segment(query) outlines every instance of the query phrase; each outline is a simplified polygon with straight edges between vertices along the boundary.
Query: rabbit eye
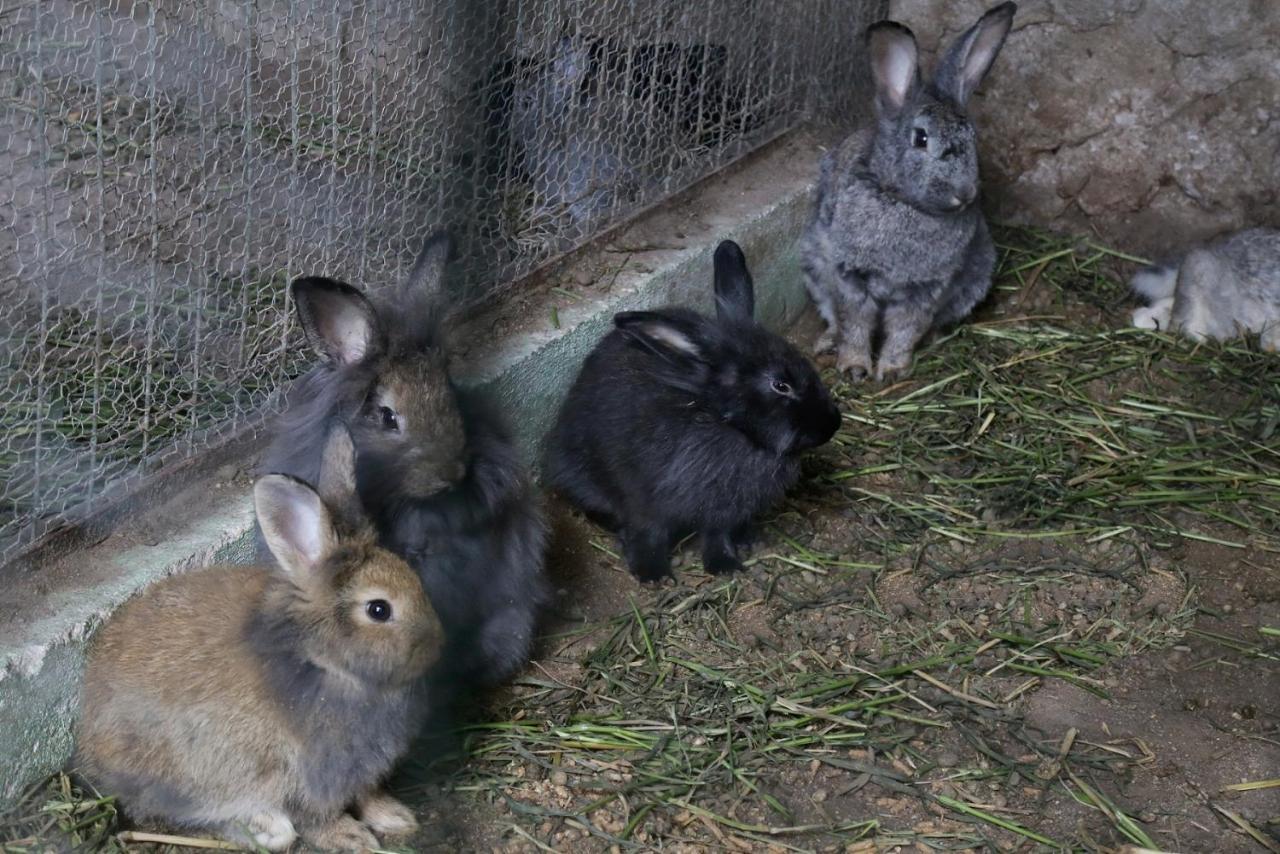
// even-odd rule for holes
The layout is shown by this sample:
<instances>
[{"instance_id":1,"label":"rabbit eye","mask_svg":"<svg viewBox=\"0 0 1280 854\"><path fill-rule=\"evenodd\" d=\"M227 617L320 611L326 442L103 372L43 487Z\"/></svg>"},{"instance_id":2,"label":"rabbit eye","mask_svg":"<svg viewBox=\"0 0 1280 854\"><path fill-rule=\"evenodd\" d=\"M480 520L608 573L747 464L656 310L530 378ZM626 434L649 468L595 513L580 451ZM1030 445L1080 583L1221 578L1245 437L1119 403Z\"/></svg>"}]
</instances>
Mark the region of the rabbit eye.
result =
<instances>
[{"instance_id":1,"label":"rabbit eye","mask_svg":"<svg viewBox=\"0 0 1280 854\"><path fill-rule=\"evenodd\" d=\"M914 147L919 148L925 148L927 145L929 137L927 132L924 128L914 127L913 142Z\"/></svg>"},{"instance_id":2,"label":"rabbit eye","mask_svg":"<svg viewBox=\"0 0 1280 854\"><path fill-rule=\"evenodd\" d=\"M790 396L792 393L792 389L791 385L784 381L774 381L772 384L772 389L777 393L784 396Z\"/></svg>"},{"instance_id":3,"label":"rabbit eye","mask_svg":"<svg viewBox=\"0 0 1280 854\"><path fill-rule=\"evenodd\" d=\"M387 430L399 430L399 421L398 416L394 410L386 406L380 406L379 413L383 428Z\"/></svg>"},{"instance_id":4,"label":"rabbit eye","mask_svg":"<svg viewBox=\"0 0 1280 854\"><path fill-rule=\"evenodd\" d=\"M387 622L392 617L392 607L386 600L380 599L376 599L368 602L365 609L367 615L373 622L383 623Z\"/></svg>"}]
</instances>

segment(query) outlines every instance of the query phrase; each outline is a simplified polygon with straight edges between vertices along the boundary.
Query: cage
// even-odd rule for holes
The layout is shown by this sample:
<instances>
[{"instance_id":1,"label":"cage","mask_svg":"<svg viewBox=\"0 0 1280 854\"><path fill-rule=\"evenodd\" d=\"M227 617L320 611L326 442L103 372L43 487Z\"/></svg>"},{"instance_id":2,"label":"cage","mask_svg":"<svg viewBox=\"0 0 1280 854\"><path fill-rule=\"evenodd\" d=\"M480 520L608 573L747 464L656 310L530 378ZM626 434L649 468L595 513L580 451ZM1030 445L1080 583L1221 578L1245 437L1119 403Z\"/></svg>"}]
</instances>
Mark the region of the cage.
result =
<instances>
[{"instance_id":1,"label":"cage","mask_svg":"<svg viewBox=\"0 0 1280 854\"><path fill-rule=\"evenodd\" d=\"M194 457L257 424L308 359L287 303L287 281L299 274L323 273L375 288L406 271L422 238L437 225L451 228L461 249L451 294L464 309L490 300L548 261L804 122L851 117L864 67L858 34L885 4L834 0L713 0L695 5L665 0L511 0L479 4L460 0L5 0L0 6L0 506L0 563L13 558L48 533L131 491L165 464Z\"/></svg>"}]
</instances>

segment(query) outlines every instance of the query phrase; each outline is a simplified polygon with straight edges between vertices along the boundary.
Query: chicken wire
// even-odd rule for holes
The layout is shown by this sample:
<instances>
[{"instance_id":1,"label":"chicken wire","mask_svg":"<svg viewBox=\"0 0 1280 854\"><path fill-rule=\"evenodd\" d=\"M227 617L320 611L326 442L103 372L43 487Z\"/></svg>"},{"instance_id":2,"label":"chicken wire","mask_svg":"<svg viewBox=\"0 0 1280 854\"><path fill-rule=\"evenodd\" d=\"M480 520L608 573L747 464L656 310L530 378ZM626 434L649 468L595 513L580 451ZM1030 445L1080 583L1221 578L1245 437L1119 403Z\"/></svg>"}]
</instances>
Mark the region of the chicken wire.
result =
<instances>
[{"instance_id":1,"label":"chicken wire","mask_svg":"<svg viewBox=\"0 0 1280 854\"><path fill-rule=\"evenodd\" d=\"M851 115L863 73L860 32L884 4L851 0L603 0L599 2L439 0L0 0L0 520L0 563L171 461L191 456L258 420L309 361L287 303L287 281L299 274L328 274L370 287L392 282L405 272L425 234L448 224L460 244L453 294L460 303L475 304L548 260L815 115Z\"/></svg>"}]
</instances>

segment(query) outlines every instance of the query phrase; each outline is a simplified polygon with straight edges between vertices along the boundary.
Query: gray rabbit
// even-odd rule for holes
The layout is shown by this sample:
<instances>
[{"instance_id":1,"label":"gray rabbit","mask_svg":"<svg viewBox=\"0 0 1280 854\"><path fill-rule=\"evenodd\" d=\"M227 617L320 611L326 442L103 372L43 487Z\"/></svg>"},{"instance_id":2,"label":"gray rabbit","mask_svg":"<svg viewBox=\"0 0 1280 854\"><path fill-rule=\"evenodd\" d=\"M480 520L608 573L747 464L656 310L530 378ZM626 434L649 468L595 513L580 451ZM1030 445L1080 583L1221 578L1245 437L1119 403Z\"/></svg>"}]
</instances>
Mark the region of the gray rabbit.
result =
<instances>
[{"instance_id":1,"label":"gray rabbit","mask_svg":"<svg viewBox=\"0 0 1280 854\"><path fill-rule=\"evenodd\" d=\"M1206 244L1169 263L1145 267L1131 279L1131 289L1150 304L1134 311L1132 321L1135 327L1179 331L1196 340L1227 340L1243 334L1259 333L1263 350L1280 353L1280 229L1254 228L1233 233Z\"/></svg>"},{"instance_id":2,"label":"gray rabbit","mask_svg":"<svg viewBox=\"0 0 1280 854\"><path fill-rule=\"evenodd\" d=\"M526 74L515 90L510 127L532 185L535 212L557 218L565 216L576 230L583 233L590 223L609 210L618 198L637 181L619 145L604 138L610 128L620 139L629 133L616 103L586 93L591 67L590 46L580 38L562 37L551 58Z\"/></svg>"},{"instance_id":3,"label":"gray rabbit","mask_svg":"<svg viewBox=\"0 0 1280 854\"><path fill-rule=\"evenodd\" d=\"M1010 28L1017 5L1008 1L988 11L947 49L929 82L920 79L915 38L908 28L888 20L869 27L867 40L875 86L875 126L851 136L822 160L814 216L800 244L806 286L828 328L816 345L819 351L836 348L839 369L882 380L907 372L914 349L927 332L963 320L988 293L997 255L978 204L979 179L975 130L965 111L966 103L992 65ZM884 335L878 358L872 356L878 326Z\"/></svg>"}]
</instances>

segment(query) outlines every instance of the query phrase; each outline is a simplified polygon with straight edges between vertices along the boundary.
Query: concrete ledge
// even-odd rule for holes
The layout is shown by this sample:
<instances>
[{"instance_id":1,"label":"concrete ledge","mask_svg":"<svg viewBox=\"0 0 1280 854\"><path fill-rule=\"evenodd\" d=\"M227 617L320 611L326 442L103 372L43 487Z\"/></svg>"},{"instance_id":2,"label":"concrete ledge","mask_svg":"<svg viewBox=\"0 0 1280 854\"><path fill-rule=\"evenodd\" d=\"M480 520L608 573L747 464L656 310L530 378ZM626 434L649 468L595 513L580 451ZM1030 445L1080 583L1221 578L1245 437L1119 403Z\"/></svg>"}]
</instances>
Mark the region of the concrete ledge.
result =
<instances>
[{"instance_id":1,"label":"concrete ledge","mask_svg":"<svg viewBox=\"0 0 1280 854\"><path fill-rule=\"evenodd\" d=\"M782 329L801 312L805 299L794 243L808 218L820 151L814 139L799 135L783 139L730 170L704 182L510 292L499 305L459 329L458 381L485 389L504 405L526 458L533 461L563 395L586 354L609 328L616 311L675 303L711 308L712 253L717 242L728 237L741 243L756 281L758 317L767 325ZM252 508L245 476L233 473L220 482L195 487L166 507L152 509L132 526L144 534L113 538L67 558L61 572L32 572L4 594L0 646L0 804L10 801L33 782L59 768L68 759L85 646L93 631L122 602L157 578L214 562L242 562L251 554Z\"/></svg>"}]
</instances>

